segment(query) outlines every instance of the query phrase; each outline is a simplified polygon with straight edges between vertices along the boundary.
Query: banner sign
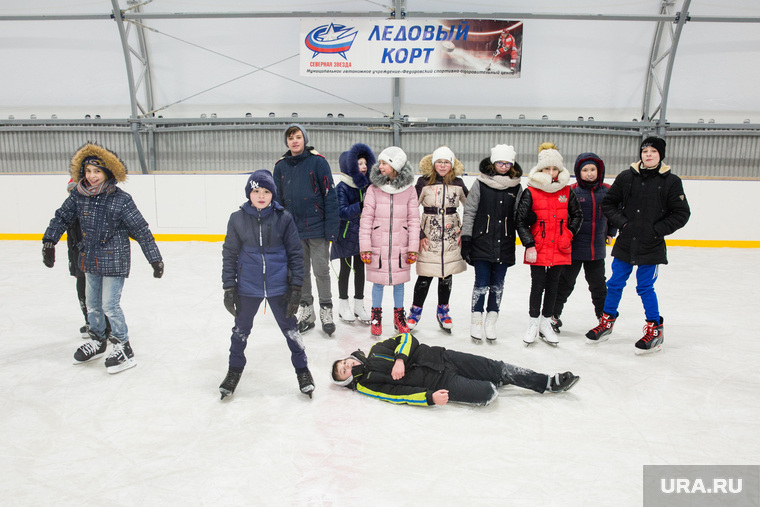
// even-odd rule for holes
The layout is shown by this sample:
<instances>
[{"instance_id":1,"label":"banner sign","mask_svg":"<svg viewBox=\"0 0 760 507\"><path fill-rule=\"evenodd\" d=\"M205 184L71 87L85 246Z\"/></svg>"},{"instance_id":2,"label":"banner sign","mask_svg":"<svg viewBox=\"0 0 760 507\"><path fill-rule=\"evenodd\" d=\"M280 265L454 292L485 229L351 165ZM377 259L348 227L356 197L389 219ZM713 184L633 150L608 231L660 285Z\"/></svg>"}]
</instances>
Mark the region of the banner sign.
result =
<instances>
[{"instance_id":1,"label":"banner sign","mask_svg":"<svg viewBox=\"0 0 760 507\"><path fill-rule=\"evenodd\" d=\"M518 21L464 19L450 20L394 20L342 19L327 20L323 19L301 19L300 67L302 76L408 77L479 76L520 77L523 23Z\"/></svg>"}]
</instances>

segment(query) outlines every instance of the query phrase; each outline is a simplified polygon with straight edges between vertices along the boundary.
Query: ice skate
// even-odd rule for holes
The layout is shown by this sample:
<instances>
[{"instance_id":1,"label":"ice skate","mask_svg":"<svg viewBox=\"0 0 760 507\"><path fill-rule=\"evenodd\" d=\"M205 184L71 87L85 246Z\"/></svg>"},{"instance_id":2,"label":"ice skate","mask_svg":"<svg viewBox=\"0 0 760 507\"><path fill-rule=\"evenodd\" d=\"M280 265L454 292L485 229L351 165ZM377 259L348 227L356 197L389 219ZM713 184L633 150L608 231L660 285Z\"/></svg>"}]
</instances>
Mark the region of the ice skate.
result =
<instances>
[{"instance_id":1,"label":"ice skate","mask_svg":"<svg viewBox=\"0 0 760 507\"><path fill-rule=\"evenodd\" d=\"M575 375L570 372L566 372L562 373L558 373L549 377L549 382L546 392L557 393L567 391L571 389L580 379L580 377Z\"/></svg>"},{"instance_id":2,"label":"ice skate","mask_svg":"<svg viewBox=\"0 0 760 507\"><path fill-rule=\"evenodd\" d=\"M486 338L489 343L493 343L497 340L496 324L498 317L499 313L491 311L492 312L487 312L484 329Z\"/></svg>"},{"instance_id":3,"label":"ice skate","mask_svg":"<svg viewBox=\"0 0 760 507\"><path fill-rule=\"evenodd\" d=\"M222 400L227 396L232 396L238 384L242 374L242 371L234 371L229 368L226 376L219 388L221 395Z\"/></svg>"},{"instance_id":4,"label":"ice skate","mask_svg":"<svg viewBox=\"0 0 760 507\"><path fill-rule=\"evenodd\" d=\"M315 326L316 317L314 313L313 305L308 305L302 302L299 308L298 323L298 327L299 333L304 333L309 330L313 329Z\"/></svg>"},{"instance_id":5,"label":"ice skate","mask_svg":"<svg viewBox=\"0 0 760 507\"><path fill-rule=\"evenodd\" d=\"M558 346L559 340L553 329L551 319L540 315L539 322L539 335L542 340L548 344L554 347Z\"/></svg>"},{"instance_id":6,"label":"ice skate","mask_svg":"<svg viewBox=\"0 0 760 507\"><path fill-rule=\"evenodd\" d=\"M308 368L305 368L302 372L297 373L297 377L300 391L305 394L312 398L312 395L315 388L313 378Z\"/></svg>"},{"instance_id":7,"label":"ice skate","mask_svg":"<svg viewBox=\"0 0 760 507\"><path fill-rule=\"evenodd\" d=\"M355 322L356 318L355 314L351 309L348 299L339 299L338 315L340 319L344 322L351 324Z\"/></svg>"},{"instance_id":8,"label":"ice skate","mask_svg":"<svg viewBox=\"0 0 760 507\"><path fill-rule=\"evenodd\" d=\"M414 329L418 324L420 319L423 308L420 306L413 305L410 309L410 313L407 319L407 325L410 330Z\"/></svg>"},{"instance_id":9,"label":"ice skate","mask_svg":"<svg viewBox=\"0 0 760 507\"><path fill-rule=\"evenodd\" d=\"M612 331L615 322L619 315L619 311L615 317L603 312L600 318L599 323L596 327L590 330L586 333L587 343L599 343L608 339Z\"/></svg>"},{"instance_id":10,"label":"ice skate","mask_svg":"<svg viewBox=\"0 0 760 507\"><path fill-rule=\"evenodd\" d=\"M332 303L320 303L320 318L323 332L324 332L330 336L335 332L336 328L333 320L332 307Z\"/></svg>"},{"instance_id":11,"label":"ice skate","mask_svg":"<svg viewBox=\"0 0 760 507\"><path fill-rule=\"evenodd\" d=\"M645 334L641 339L637 341L635 345L636 349L635 351L636 355L643 355L653 353L661 350L664 340L664 330L663 328L664 320L661 316L658 324L656 321L647 321L643 329Z\"/></svg>"},{"instance_id":12,"label":"ice skate","mask_svg":"<svg viewBox=\"0 0 760 507\"><path fill-rule=\"evenodd\" d=\"M451 334L453 326L452 320L449 314L449 305L447 304L445 305L438 305L436 315L437 320L441 329L447 333Z\"/></svg>"},{"instance_id":13,"label":"ice skate","mask_svg":"<svg viewBox=\"0 0 760 507\"><path fill-rule=\"evenodd\" d=\"M471 326L470 331L472 340L476 343L482 343L483 335L483 312L472 312L471 317Z\"/></svg>"},{"instance_id":14,"label":"ice skate","mask_svg":"<svg viewBox=\"0 0 760 507\"><path fill-rule=\"evenodd\" d=\"M367 312L364 306L362 299L354 299L354 315L361 323L366 324L370 324L371 316Z\"/></svg>"},{"instance_id":15,"label":"ice skate","mask_svg":"<svg viewBox=\"0 0 760 507\"><path fill-rule=\"evenodd\" d=\"M554 331L556 334L560 334L560 329L563 324L561 320L559 315L554 315L550 318L551 322L551 326Z\"/></svg>"},{"instance_id":16,"label":"ice skate","mask_svg":"<svg viewBox=\"0 0 760 507\"><path fill-rule=\"evenodd\" d=\"M528 329L527 329L523 339L525 346L529 346L534 343L539 333L539 318L530 318Z\"/></svg>"},{"instance_id":17,"label":"ice skate","mask_svg":"<svg viewBox=\"0 0 760 507\"><path fill-rule=\"evenodd\" d=\"M109 374L114 374L136 366L136 361L129 342L122 343L120 342L115 344L112 353L106 358L105 365Z\"/></svg>"},{"instance_id":18,"label":"ice skate","mask_svg":"<svg viewBox=\"0 0 760 507\"><path fill-rule=\"evenodd\" d=\"M408 333L410 330L408 326L406 317L405 312L403 308L394 308L394 328L397 333Z\"/></svg>"},{"instance_id":19,"label":"ice skate","mask_svg":"<svg viewBox=\"0 0 760 507\"><path fill-rule=\"evenodd\" d=\"M74 364L80 364L91 361L100 357L106 352L107 344L107 340L98 340L94 338L94 335L88 335L91 339L77 349L74 355Z\"/></svg>"},{"instance_id":20,"label":"ice skate","mask_svg":"<svg viewBox=\"0 0 760 507\"><path fill-rule=\"evenodd\" d=\"M371 311L372 312L371 319L371 334L374 336L382 336L382 308L372 308Z\"/></svg>"}]
</instances>

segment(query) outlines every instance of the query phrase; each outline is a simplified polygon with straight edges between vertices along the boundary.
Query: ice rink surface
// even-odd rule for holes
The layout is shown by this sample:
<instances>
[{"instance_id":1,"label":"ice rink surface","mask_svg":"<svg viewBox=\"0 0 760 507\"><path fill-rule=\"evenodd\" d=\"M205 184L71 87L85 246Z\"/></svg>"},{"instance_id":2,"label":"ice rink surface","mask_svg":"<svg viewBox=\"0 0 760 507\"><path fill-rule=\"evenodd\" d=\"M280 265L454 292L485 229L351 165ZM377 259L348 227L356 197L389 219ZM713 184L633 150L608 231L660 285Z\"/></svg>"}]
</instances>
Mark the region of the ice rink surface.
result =
<instances>
[{"instance_id":1,"label":"ice rink surface","mask_svg":"<svg viewBox=\"0 0 760 507\"><path fill-rule=\"evenodd\" d=\"M528 322L529 269L521 263L508 270L497 344L475 345L469 338L469 308L473 271L455 276L452 303L453 335L444 335L435 322L436 289L431 290L416 336L423 342L500 359L547 373L569 370L583 377L571 392L551 396L504 386L497 400L487 408L457 405L424 408L384 404L330 384L331 361L373 343L367 326L339 323L332 339L317 329L303 335L317 389L312 400L299 392L286 344L270 313L259 312L247 350L248 365L234 397L220 402L218 387L226 372L231 320L221 301L221 243L159 242L166 266L165 277L156 281L137 244L132 244L132 273L124 288L122 302L138 367L109 376L102 361L73 366L72 353L84 342L77 331L84 322L76 301L75 281L68 273L65 243L58 244L56 267L44 268L39 241L3 241L0 295L0 488L3 505L137 505L478 506L482 505L641 506L643 464L757 464L760 453L760 348L757 327L760 278L760 250L748 249L669 248L670 265L662 266L656 288L665 322L665 343L661 353L635 357L633 343L642 335L643 310L633 285L626 288L614 332L605 344L587 345L583 334L596 323L586 283L581 276L564 312L558 349L539 342L527 350L520 342ZM407 311L411 301L414 278L406 288ZM392 306L391 291L386 290L386 316ZM388 317L384 337L393 335ZM333 279L334 300L337 308L337 282Z\"/></svg>"}]
</instances>

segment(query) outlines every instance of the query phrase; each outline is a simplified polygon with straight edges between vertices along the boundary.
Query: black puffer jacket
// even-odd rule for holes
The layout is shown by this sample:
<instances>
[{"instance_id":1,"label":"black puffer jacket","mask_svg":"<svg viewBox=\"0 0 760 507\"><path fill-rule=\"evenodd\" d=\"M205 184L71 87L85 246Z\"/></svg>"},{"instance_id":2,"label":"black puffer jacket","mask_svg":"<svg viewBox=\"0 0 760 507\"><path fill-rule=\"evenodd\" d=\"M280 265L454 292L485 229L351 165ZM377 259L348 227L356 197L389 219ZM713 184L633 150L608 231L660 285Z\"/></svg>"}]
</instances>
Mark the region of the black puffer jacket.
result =
<instances>
[{"instance_id":1,"label":"black puffer jacket","mask_svg":"<svg viewBox=\"0 0 760 507\"><path fill-rule=\"evenodd\" d=\"M619 229L619 236L612 251L612 256L629 264L640 265L667 264L667 255L664 237L683 227L689 220L690 210L680 178L672 173L669 166L660 164L659 168L649 169L640 169L640 162L636 162L628 169L617 176L602 203L602 209L610 224Z\"/></svg>"}]
</instances>

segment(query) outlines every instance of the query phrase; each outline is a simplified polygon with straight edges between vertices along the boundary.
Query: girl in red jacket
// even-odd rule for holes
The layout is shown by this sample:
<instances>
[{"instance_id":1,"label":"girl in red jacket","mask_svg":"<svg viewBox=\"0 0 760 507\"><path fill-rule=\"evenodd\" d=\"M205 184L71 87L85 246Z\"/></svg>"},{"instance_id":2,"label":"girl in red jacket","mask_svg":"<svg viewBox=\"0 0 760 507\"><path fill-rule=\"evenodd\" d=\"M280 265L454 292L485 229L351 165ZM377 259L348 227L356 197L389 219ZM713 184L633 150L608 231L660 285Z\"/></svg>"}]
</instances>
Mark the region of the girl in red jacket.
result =
<instances>
[{"instance_id":1,"label":"girl in red jacket","mask_svg":"<svg viewBox=\"0 0 760 507\"><path fill-rule=\"evenodd\" d=\"M572 192L568 184L570 176L563 164L563 159L553 143L543 143L539 148L538 164L530 171L526 188L518 204L517 217L518 234L525 249L524 262L531 266L531 287L529 303L530 322L523 341L529 347L539 335L547 343L554 346L558 345L558 338L551 325L551 318L555 302L559 278L563 265L571 265L571 249L573 236L579 231L584 216L576 194Z\"/></svg>"}]
</instances>

